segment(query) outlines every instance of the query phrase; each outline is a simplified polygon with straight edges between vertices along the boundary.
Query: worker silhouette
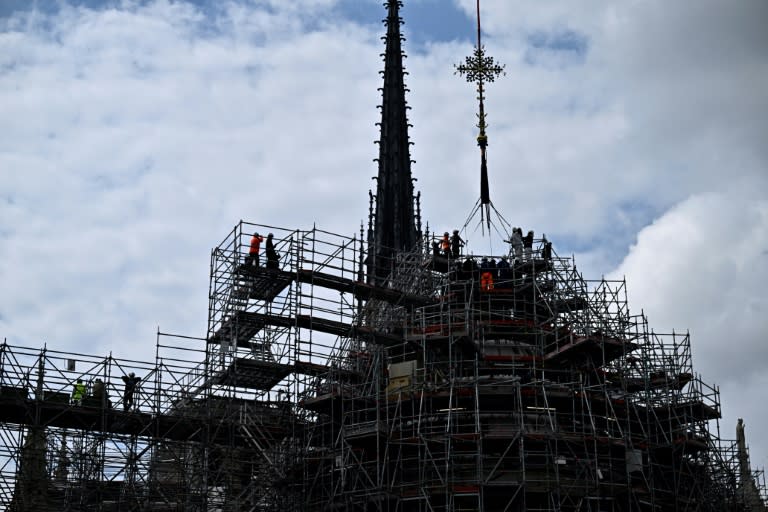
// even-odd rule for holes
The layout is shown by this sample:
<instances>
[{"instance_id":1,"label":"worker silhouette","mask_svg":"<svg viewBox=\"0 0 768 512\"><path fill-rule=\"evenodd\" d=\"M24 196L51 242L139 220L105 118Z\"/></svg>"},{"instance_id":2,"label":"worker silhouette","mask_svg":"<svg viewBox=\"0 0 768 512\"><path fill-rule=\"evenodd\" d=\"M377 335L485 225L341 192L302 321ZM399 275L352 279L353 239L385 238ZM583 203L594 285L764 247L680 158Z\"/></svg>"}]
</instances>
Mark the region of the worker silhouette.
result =
<instances>
[{"instance_id":1,"label":"worker silhouette","mask_svg":"<svg viewBox=\"0 0 768 512\"><path fill-rule=\"evenodd\" d=\"M141 377L136 377L132 371L128 376L122 376L122 379L125 384L123 398L123 407L125 412L128 412L132 407L134 402L133 397L138 384L141 380Z\"/></svg>"},{"instance_id":2,"label":"worker silhouette","mask_svg":"<svg viewBox=\"0 0 768 512\"><path fill-rule=\"evenodd\" d=\"M455 259L459 258L461 248L464 247L465 243L459 234L459 230L454 230L450 240L451 242L451 253L453 258Z\"/></svg>"},{"instance_id":3,"label":"worker silhouette","mask_svg":"<svg viewBox=\"0 0 768 512\"><path fill-rule=\"evenodd\" d=\"M510 271L509 273L510 265L507 256L503 255L497 263L497 274L499 278L505 280L510 278Z\"/></svg>"},{"instance_id":4,"label":"worker silhouette","mask_svg":"<svg viewBox=\"0 0 768 512\"><path fill-rule=\"evenodd\" d=\"M530 260L532 256L532 250L534 238L534 233L531 229L522 239L524 254L526 260Z\"/></svg>"},{"instance_id":5,"label":"worker silhouette","mask_svg":"<svg viewBox=\"0 0 768 512\"><path fill-rule=\"evenodd\" d=\"M108 395L105 384L100 378L96 378L93 384L92 390L92 394L93 398L99 405L99 407L111 407Z\"/></svg>"},{"instance_id":6,"label":"worker silhouette","mask_svg":"<svg viewBox=\"0 0 768 512\"><path fill-rule=\"evenodd\" d=\"M265 251L266 255L266 268L271 269L277 270L279 267L279 256L274 247L273 234L269 233L266 240L266 247Z\"/></svg>"},{"instance_id":7,"label":"worker silhouette","mask_svg":"<svg viewBox=\"0 0 768 512\"><path fill-rule=\"evenodd\" d=\"M541 253L544 260L549 261L552 259L552 243L546 239L546 236L543 236L543 245Z\"/></svg>"}]
</instances>

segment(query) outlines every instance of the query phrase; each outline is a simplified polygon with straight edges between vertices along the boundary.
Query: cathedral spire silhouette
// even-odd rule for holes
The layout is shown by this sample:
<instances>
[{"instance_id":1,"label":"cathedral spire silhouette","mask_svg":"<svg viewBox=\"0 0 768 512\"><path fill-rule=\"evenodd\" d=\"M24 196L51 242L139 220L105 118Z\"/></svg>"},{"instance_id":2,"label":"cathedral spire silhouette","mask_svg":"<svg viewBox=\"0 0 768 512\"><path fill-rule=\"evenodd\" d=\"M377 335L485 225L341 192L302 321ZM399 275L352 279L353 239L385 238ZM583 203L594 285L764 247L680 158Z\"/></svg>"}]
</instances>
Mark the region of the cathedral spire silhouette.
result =
<instances>
[{"instance_id":1,"label":"cathedral spire silhouette","mask_svg":"<svg viewBox=\"0 0 768 512\"><path fill-rule=\"evenodd\" d=\"M402 20L399 14L402 0L389 0L384 4L388 14L384 22L386 27L384 62L381 110L377 184L375 196L375 208L371 208L369 223L369 251L368 280L382 285L393 268L395 252L412 250L419 241L418 223L414 210L414 190L411 169L410 142L408 132L407 102L405 96L407 90L404 79L406 72L403 65L404 54L401 43L405 40L400 31Z\"/></svg>"}]
</instances>

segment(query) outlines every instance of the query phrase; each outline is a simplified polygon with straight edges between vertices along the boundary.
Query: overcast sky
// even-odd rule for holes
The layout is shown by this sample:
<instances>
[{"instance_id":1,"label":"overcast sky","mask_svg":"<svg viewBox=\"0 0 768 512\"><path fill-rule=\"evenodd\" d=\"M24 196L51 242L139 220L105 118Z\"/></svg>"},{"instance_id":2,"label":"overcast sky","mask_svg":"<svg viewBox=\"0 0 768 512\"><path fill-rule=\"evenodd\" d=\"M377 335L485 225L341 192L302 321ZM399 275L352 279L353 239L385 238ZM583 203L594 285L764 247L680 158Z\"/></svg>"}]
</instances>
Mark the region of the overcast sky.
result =
<instances>
[{"instance_id":1,"label":"overcast sky","mask_svg":"<svg viewBox=\"0 0 768 512\"><path fill-rule=\"evenodd\" d=\"M152 358L156 330L205 336L210 251L239 219L294 228L320 227L353 236L367 213L367 191L374 183L382 41L381 0L142 0L1 0L0 15L0 334L14 344ZM768 3L762 0L581 2L482 0L483 38L489 53L506 65L506 76L487 88L490 193L498 210L515 225L548 235L559 254L572 254L587 278L627 277L631 311L644 311L656 332L691 331L695 369L723 392L723 437L735 438L736 417L745 418L754 463L768 466L768 410L765 406L768 356L768 92ZM437 231L462 226L479 194L475 91L452 70L472 50L475 0L408 0L404 9L411 131L424 219ZM502 242L468 233L472 250L501 252Z\"/></svg>"}]
</instances>

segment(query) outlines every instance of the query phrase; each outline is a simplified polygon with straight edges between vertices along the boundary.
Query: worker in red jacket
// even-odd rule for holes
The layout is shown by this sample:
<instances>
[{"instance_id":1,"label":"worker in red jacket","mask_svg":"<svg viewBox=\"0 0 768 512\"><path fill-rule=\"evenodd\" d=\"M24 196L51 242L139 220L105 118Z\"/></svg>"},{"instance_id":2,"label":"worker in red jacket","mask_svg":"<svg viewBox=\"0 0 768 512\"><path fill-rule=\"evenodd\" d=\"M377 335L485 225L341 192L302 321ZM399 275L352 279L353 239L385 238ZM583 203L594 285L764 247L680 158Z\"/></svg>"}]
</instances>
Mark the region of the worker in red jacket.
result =
<instances>
[{"instance_id":1,"label":"worker in red jacket","mask_svg":"<svg viewBox=\"0 0 768 512\"><path fill-rule=\"evenodd\" d=\"M246 264L250 264L258 267L259 265L260 244L264 240L262 236L260 236L258 232L254 232L253 236L251 239L248 257Z\"/></svg>"}]
</instances>

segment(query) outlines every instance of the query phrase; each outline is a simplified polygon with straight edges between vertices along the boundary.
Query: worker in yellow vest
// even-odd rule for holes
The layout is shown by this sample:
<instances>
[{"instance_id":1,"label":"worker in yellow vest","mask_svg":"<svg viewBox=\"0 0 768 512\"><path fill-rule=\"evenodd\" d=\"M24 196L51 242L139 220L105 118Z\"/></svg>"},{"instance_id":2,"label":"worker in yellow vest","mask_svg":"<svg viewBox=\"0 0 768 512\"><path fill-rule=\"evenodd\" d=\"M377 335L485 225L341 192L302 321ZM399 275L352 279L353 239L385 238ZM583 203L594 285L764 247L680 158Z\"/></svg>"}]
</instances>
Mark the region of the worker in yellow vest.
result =
<instances>
[{"instance_id":1,"label":"worker in yellow vest","mask_svg":"<svg viewBox=\"0 0 768 512\"><path fill-rule=\"evenodd\" d=\"M82 401L86 395L86 386L84 382L79 377L73 387L71 399L73 404L77 405L81 405Z\"/></svg>"}]
</instances>

